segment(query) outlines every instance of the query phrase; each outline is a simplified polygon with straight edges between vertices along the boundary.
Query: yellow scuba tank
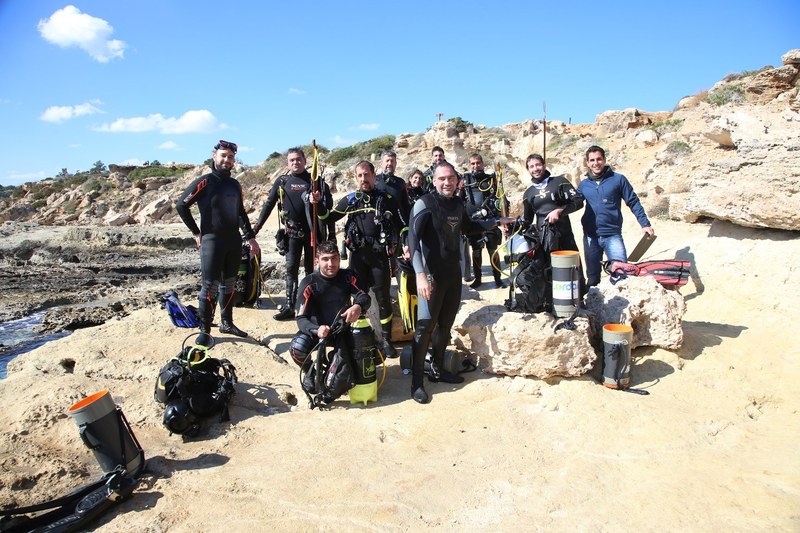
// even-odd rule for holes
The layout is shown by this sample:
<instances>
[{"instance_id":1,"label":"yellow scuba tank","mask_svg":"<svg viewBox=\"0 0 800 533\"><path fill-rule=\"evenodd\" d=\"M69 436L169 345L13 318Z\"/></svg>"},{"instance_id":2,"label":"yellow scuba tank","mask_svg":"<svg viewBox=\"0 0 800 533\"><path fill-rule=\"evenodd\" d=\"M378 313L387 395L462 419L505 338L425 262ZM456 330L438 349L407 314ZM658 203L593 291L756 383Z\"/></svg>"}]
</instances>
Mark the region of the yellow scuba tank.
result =
<instances>
[{"instance_id":1,"label":"yellow scuba tank","mask_svg":"<svg viewBox=\"0 0 800 533\"><path fill-rule=\"evenodd\" d=\"M377 389L378 391L375 359L377 355L373 330L368 319L362 316L351 325L351 332L353 340L353 351L354 369L353 376L355 384L349 391L350 404L362 402L366 405L370 401L377 401Z\"/></svg>"}]
</instances>

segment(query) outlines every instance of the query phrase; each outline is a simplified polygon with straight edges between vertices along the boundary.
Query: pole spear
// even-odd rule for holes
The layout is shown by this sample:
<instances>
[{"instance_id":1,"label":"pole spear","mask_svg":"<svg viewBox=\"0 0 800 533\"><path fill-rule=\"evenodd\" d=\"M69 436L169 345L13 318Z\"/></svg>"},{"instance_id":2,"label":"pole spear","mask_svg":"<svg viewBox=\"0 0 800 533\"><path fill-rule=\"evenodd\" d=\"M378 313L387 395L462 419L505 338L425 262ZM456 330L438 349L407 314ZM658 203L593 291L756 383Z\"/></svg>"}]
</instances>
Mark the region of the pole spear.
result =
<instances>
[{"instance_id":1,"label":"pole spear","mask_svg":"<svg viewBox=\"0 0 800 533\"><path fill-rule=\"evenodd\" d=\"M542 157L544 161L544 165L546 169L546 134L547 136L546 129L547 125L546 114L546 101L543 101L543 144Z\"/></svg>"},{"instance_id":2,"label":"pole spear","mask_svg":"<svg viewBox=\"0 0 800 533\"><path fill-rule=\"evenodd\" d=\"M314 138L312 141L313 155L313 159L311 171L311 193L313 194L319 190L318 184L319 172L318 149ZM312 202L311 207L312 216L311 217L311 241L312 257L316 259L317 235L317 225L318 221L317 216L317 204Z\"/></svg>"}]
</instances>

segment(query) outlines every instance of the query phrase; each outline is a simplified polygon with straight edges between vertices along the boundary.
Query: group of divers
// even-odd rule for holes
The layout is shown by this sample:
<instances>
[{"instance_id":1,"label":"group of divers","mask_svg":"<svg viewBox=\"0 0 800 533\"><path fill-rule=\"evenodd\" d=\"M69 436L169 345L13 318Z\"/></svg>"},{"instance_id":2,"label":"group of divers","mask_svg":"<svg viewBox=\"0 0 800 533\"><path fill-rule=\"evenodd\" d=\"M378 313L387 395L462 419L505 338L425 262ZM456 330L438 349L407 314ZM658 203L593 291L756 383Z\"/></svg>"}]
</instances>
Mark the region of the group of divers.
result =
<instances>
[{"instance_id":1,"label":"group of divers","mask_svg":"<svg viewBox=\"0 0 800 533\"><path fill-rule=\"evenodd\" d=\"M531 153L525 161L532 183L523 195L522 216L511 219L499 164L494 172L487 172L481 154L469 155L469 170L460 175L446 159L442 147L431 149L432 165L426 170L413 169L406 180L394 174L398 158L393 150L382 151L379 174L372 163L363 159L355 165L356 189L334 202L330 189L318 175L316 153L309 173L305 153L300 147L287 150L288 173L276 179L256 223L251 225L243 204L241 184L231 176L237 150L236 143L220 140L213 149L211 172L195 179L176 201L176 211L194 236L201 258L201 284L198 309L200 331L195 344L212 346L211 327L217 303L220 309L219 333L248 337L233 321L234 296L244 240L254 255L261 256L257 236L276 207L280 221L275 236L278 252L285 257L285 299L274 319L280 321L296 320L298 330L289 349L295 364L308 368L314 347L337 336L337 346L343 351L353 351L353 331L340 325L363 322L371 302L368 292L372 288L377 304L382 339L376 345L382 359L400 356L392 341L393 308L390 296L391 279L395 276L404 285L397 298L408 297L408 290L415 291L416 315L404 323L414 333L411 348L411 397L420 404L431 401L422 381L426 374L430 382L461 383L464 377L444 368L443 362L453 323L461 302L462 277L476 289L482 285L482 262L484 247L488 252L495 287L504 287L498 249L520 232L538 237L548 252L563 250L579 251L568 215L583 208L584 262L579 268L580 297L600 281L603 253L608 260L627 261L622 235L621 201L626 203L646 234L653 236L653 229L629 181L606 164L605 150L595 145L585 152L586 176L576 188L563 176L551 176L541 155ZM337 245L335 222L345 219L342 249ZM195 204L200 212L199 227L190 210ZM341 259L349 257L349 268L341 268ZM301 257L306 276L299 280Z\"/></svg>"}]
</instances>

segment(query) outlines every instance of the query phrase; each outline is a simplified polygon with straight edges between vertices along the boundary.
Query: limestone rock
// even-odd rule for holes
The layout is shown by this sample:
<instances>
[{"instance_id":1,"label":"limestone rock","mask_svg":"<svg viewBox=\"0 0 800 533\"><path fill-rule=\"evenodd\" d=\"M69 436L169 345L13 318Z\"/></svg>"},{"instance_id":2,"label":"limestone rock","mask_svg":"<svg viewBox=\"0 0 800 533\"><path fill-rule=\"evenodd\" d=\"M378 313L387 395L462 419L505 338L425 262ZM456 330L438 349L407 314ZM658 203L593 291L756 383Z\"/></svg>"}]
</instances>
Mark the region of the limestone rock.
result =
<instances>
[{"instance_id":1,"label":"limestone rock","mask_svg":"<svg viewBox=\"0 0 800 533\"><path fill-rule=\"evenodd\" d=\"M637 147L642 148L652 146L658 143L659 138L657 133L651 129L644 129L636 134L634 141Z\"/></svg>"},{"instance_id":2,"label":"limestone rock","mask_svg":"<svg viewBox=\"0 0 800 533\"><path fill-rule=\"evenodd\" d=\"M144 206L141 210L136 213L135 218L136 222L142 224L150 222L155 222L159 221L172 210L172 199L168 196L163 196Z\"/></svg>"},{"instance_id":3,"label":"limestone rock","mask_svg":"<svg viewBox=\"0 0 800 533\"><path fill-rule=\"evenodd\" d=\"M103 219L105 224L111 226L121 226L129 223L133 220L127 213L118 213L113 210L109 210L106 214Z\"/></svg>"},{"instance_id":4,"label":"limestone rock","mask_svg":"<svg viewBox=\"0 0 800 533\"><path fill-rule=\"evenodd\" d=\"M644 112L635 108L630 108L623 110L614 110L603 112L596 116L595 124L611 134L618 133L623 133L627 130L632 129L639 128L650 125L669 116L669 113L664 112L654 113Z\"/></svg>"},{"instance_id":5,"label":"limestone rock","mask_svg":"<svg viewBox=\"0 0 800 533\"><path fill-rule=\"evenodd\" d=\"M794 49L785 53L782 57L782 65L800 65L800 49Z\"/></svg>"},{"instance_id":6,"label":"limestone rock","mask_svg":"<svg viewBox=\"0 0 800 533\"><path fill-rule=\"evenodd\" d=\"M746 81L745 87L749 101L757 103L766 103L777 98L781 94L791 90L798 75L798 67L794 65L786 65L779 68L765 70L756 74Z\"/></svg>"},{"instance_id":7,"label":"limestone rock","mask_svg":"<svg viewBox=\"0 0 800 533\"><path fill-rule=\"evenodd\" d=\"M686 305L680 292L666 289L650 276L635 277L631 276L612 285L607 277L599 285L590 289L585 298L587 310L591 317L591 332L596 343L602 343L602 326L613 323L630 325L633 329L632 349L642 346L654 346L666 349L679 349L683 342L682 318L686 311Z\"/></svg>"},{"instance_id":8,"label":"limestone rock","mask_svg":"<svg viewBox=\"0 0 800 533\"><path fill-rule=\"evenodd\" d=\"M546 314L524 314L509 312L501 305L487 305L485 301L469 300L464 302L456 318L452 341L458 349L474 355L483 371L510 376L530 376L544 379L559 376L571 377L585 374L592 366L597 356L589 341L589 322L584 318L575 319L576 329L572 331L562 329L554 333L554 326L560 321Z\"/></svg>"}]
</instances>

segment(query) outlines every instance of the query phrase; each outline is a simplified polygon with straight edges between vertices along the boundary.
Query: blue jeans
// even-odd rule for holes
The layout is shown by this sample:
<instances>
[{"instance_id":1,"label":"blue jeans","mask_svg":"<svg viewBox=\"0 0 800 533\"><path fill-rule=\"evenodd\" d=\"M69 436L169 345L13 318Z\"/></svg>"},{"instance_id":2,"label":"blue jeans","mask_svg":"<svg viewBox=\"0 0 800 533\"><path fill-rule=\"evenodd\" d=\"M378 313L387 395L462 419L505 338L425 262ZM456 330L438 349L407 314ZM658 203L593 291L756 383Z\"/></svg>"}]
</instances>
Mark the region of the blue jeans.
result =
<instances>
[{"instance_id":1,"label":"blue jeans","mask_svg":"<svg viewBox=\"0 0 800 533\"><path fill-rule=\"evenodd\" d=\"M587 272L587 286L594 286L599 284L602 270L601 265L604 251L608 260L627 261L627 254L623 240L621 235L595 237L584 235L583 239L585 260Z\"/></svg>"}]
</instances>

